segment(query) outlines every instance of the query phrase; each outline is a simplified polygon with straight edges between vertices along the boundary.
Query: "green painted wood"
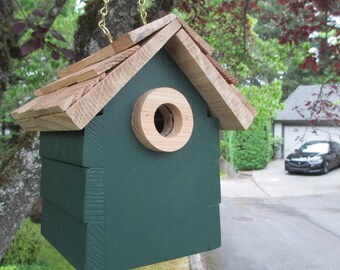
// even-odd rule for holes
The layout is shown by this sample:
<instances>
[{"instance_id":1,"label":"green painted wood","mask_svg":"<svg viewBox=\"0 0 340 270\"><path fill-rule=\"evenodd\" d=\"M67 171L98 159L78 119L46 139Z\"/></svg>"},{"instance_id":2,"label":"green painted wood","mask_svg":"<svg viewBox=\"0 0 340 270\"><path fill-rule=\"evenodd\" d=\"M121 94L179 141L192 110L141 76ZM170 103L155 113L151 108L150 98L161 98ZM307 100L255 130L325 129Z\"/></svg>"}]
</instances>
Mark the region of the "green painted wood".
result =
<instances>
[{"instance_id":1,"label":"green painted wood","mask_svg":"<svg viewBox=\"0 0 340 270\"><path fill-rule=\"evenodd\" d=\"M91 168L86 170L86 184L85 191L84 214L84 222L99 221L104 221L104 168Z\"/></svg>"},{"instance_id":2,"label":"green painted wood","mask_svg":"<svg viewBox=\"0 0 340 270\"><path fill-rule=\"evenodd\" d=\"M104 222L93 222L87 225L88 232L87 230L87 239L86 262L85 269L88 270L106 270L105 265L105 260L104 241L105 237L104 228Z\"/></svg>"},{"instance_id":3,"label":"green painted wood","mask_svg":"<svg viewBox=\"0 0 340 270\"><path fill-rule=\"evenodd\" d=\"M40 139L40 156L47 158L85 167L102 167L103 153L104 146L102 144L104 131L103 116L98 115L87 125L85 129L80 131L50 132L41 132Z\"/></svg>"},{"instance_id":4,"label":"green painted wood","mask_svg":"<svg viewBox=\"0 0 340 270\"><path fill-rule=\"evenodd\" d=\"M87 230L86 225L76 218L47 200L43 198L43 210L41 231L43 235L77 270L85 269L86 246Z\"/></svg>"},{"instance_id":5,"label":"green painted wood","mask_svg":"<svg viewBox=\"0 0 340 270\"><path fill-rule=\"evenodd\" d=\"M104 222L92 222L86 225L62 209L45 199L44 198L43 205L42 227L41 231L45 238L49 240L60 253L78 270L105 270L105 262L103 246L104 238Z\"/></svg>"},{"instance_id":6,"label":"green painted wood","mask_svg":"<svg viewBox=\"0 0 340 270\"><path fill-rule=\"evenodd\" d=\"M80 220L86 223L93 221L104 221L104 195L103 172L103 168L85 168L44 158L43 157L42 162L41 193L42 197Z\"/></svg>"},{"instance_id":7,"label":"green painted wood","mask_svg":"<svg viewBox=\"0 0 340 270\"><path fill-rule=\"evenodd\" d=\"M104 137L105 153L104 157L105 213L105 235L106 269L121 270L184 256L217 248L220 244L219 206L220 200L219 169L219 132L217 119L209 118L207 105L190 82L180 70L165 51L161 51L130 81L104 109L105 133ZM179 151L171 153L165 153L155 152L144 147L136 138L131 127L131 116L134 104L143 93L157 87L172 87L181 92L187 99L192 107L194 118L194 128L192 136L187 145Z\"/></svg>"}]
</instances>

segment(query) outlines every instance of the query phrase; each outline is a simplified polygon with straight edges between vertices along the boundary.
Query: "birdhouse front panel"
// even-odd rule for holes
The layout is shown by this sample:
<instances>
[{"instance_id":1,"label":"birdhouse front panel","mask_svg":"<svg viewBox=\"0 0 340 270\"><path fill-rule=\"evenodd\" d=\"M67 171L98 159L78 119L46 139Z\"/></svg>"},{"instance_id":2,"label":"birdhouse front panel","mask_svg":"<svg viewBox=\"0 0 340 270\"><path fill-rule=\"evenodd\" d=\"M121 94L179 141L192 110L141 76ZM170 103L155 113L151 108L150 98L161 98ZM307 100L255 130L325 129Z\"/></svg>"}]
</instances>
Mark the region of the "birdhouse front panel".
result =
<instances>
[{"instance_id":1,"label":"birdhouse front panel","mask_svg":"<svg viewBox=\"0 0 340 270\"><path fill-rule=\"evenodd\" d=\"M105 251L108 265L112 265L119 269L126 269L180 257L217 248L220 244L219 206L220 200L219 169L219 135L217 119L209 117L207 105L195 88L167 53L163 49L141 70L137 74L104 109L103 115L105 124L104 140L105 150L104 166L105 200ZM169 152L149 149L135 135L131 121L136 102L151 89L157 89L164 87L175 89L182 94L192 109L193 123L192 133L186 144L179 151ZM172 101L165 96L164 105L171 107ZM150 114L155 126L157 114ZM179 103L186 103L179 96ZM175 118L173 122L178 121L185 122Z\"/></svg>"}]
</instances>

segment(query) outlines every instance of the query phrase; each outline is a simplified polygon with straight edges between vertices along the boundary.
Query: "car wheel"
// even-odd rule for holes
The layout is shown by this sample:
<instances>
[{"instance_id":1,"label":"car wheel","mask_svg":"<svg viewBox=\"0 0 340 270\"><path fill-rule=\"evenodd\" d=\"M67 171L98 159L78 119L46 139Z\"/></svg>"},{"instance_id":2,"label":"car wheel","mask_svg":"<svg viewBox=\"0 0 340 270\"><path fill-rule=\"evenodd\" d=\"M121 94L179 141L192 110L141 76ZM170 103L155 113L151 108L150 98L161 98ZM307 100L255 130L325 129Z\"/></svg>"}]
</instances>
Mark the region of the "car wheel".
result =
<instances>
[{"instance_id":1,"label":"car wheel","mask_svg":"<svg viewBox=\"0 0 340 270\"><path fill-rule=\"evenodd\" d=\"M327 174L329 171L329 162L326 160L324 164L323 170L323 174Z\"/></svg>"}]
</instances>

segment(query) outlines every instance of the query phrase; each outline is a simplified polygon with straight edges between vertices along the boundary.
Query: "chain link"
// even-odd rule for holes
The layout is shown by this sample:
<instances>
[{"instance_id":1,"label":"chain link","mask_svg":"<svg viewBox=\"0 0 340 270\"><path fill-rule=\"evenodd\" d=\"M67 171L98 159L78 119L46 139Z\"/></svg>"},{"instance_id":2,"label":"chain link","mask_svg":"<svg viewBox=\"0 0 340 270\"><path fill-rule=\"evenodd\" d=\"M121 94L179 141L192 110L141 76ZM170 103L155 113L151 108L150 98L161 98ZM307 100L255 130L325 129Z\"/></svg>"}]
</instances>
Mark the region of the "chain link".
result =
<instances>
[{"instance_id":1,"label":"chain link","mask_svg":"<svg viewBox=\"0 0 340 270\"><path fill-rule=\"evenodd\" d=\"M112 38L111 34L109 30L106 26L106 17L108 13L108 4L110 0L103 0L104 4L103 8L100 9L101 19L98 24L98 25L101 30L107 37L110 43L112 43Z\"/></svg>"},{"instance_id":2,"label":"chain link","mask_svg":"<svg viewBox=\"0 0 340 270\"><path fill-rule=\"evenodd\" d=\"M140 16L144 25L147 24L146 17L147 19L147 13L145 9L145 0L138 0L140 11Z\"/></svg>"}]
</instances>

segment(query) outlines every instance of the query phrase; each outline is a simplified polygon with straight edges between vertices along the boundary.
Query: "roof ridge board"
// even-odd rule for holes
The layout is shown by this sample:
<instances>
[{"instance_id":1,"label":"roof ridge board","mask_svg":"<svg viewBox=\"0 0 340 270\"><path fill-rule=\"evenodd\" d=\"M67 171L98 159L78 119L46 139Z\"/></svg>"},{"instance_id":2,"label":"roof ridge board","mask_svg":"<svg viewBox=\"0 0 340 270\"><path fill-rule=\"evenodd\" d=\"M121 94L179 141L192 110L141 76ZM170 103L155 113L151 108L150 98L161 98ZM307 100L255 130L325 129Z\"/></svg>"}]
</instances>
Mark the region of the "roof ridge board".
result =
<instances>
[{"instance_id":1,"label":"roof ridge board","mask_svg":"<svg viewBox=\"0 0 340 270\"><path fill-rule=\"evenodd\" d=\"M167 25L172 21L176 19L176 15L172 14L163 17L140 27L130 31L119 38L115 40L109 45L87 57L75 63L61 71L57 73L59 77L64 77L81 69L85 68L90 65L94 64L120 52L125 50L135 45L155 32L163 28Z\"/></svg>"},{"instance_id":2,"label":"roof ridge board","mask_svg":"<svg viewBox=\"0 0 340 270\"><path fill-rule=\"evenodd\" d=\"M62 87L67 87L98 76L103 73L107 70L117 65L125 59L130 56L139 49L139 45L137 45L127 50L122 52L121 52L94 64L87 67L77 72L70 74L67 76L59 79L39 89L34 92L36 96L43 95L57 90Z\"/></svg>"},{"instance_id":3,"label":"roof ridge board","mask_svg":"<svg viewBox=\"0 0 340 270\"><path fill-rule=\"evenodd\" d=\"M140 49L121 64L114 68L106 77L106 78L94 87L77 102L70 107L66 112L75 124L80 129L84 128L89 121L115 96L136 73L165 45L172 36L176 34L181 27L180 23L176 20L173 20L144 45Z\"/></svg>"},{"instance_id":4,"label":"roof ridge board","mask_svg":"<svg viewBox=\"0 0 340 270\"><path fill-rule=\"evenodd\" d=\"M132 46L137 44L156 32L162 29L178 17L174 14L170 14L144 25L132 30L121 37L112 42L111 45L115 51L121 51L126 49Z\"/></svg>"}]
</instances>

